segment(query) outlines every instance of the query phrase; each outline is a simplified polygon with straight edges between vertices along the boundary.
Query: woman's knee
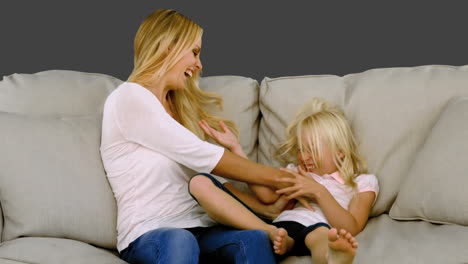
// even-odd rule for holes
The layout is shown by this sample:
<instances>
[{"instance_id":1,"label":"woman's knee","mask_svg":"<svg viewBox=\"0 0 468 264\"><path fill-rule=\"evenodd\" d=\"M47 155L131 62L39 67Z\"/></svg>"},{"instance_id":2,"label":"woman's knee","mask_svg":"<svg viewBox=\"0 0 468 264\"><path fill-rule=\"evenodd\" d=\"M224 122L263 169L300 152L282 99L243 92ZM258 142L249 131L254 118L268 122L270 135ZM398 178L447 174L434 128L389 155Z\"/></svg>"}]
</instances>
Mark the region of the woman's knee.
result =
<instances>
[{"instance_id":1,"label":"woman's knee","mask_svg":"<svg viewBox=\"0 0 468 264\"><path fill-rule=\"evenodd\" d=\"M209 188L215 187L212 181L206 176L202 174L197 174L190 179L189 184L189 191L192 195L196 195L207 191L208 187Z\"/></svg>"},{"instance_id":2,"label":"woman's knee","mask_svg":"<svg viewBox=\"0 0 468 264\"><path fill-rule=\"evenodd\" d=\"M273 253L271 245L268 234L264 231L260 230L245 230L239 233L238 240L239 240L238 247L238 251L236 259L245 259L249 263L273 263L274 261Z\"/></svg>"},{"instance_id":3,"label":"woman's knee","mask_svg":"<svg viewBox=\"0 0 468 264\"><path fill-rule=\"evenodd\" d=\"M256 230L246 230L247 234L248 232L249 241L252 241L252 243L264 243L268 245L269 245L270 241L270 240L268 235L266 231L254 229Z\"/></svg>"}]
</instances>

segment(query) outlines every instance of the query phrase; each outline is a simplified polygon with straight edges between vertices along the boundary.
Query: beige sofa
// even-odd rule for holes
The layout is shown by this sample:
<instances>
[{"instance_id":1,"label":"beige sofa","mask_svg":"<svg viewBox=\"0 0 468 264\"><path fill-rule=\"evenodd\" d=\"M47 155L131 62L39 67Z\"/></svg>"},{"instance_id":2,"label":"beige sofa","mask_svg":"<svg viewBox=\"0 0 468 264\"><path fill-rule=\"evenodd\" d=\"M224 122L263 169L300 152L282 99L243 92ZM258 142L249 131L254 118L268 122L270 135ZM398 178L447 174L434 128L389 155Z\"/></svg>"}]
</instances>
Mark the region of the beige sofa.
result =
<instances>
[{"instance_id":1,"label":"beige sofa","mask_svg":"<svg viewBox=\"0 0 468 264\"><path fill-rule=\"evenodd\" d=\"M343 107L351 123L371 171L379 178L381 191L366 228L357 238L360 246L355 263L468 263L468 195L465 190L468 186L468 67L433 66L378 69L344 76L319 75L273 78L265 78L260 85L253 79L236 76L205 77L201 81L202 88L223 95L225 102L224 111L218 113L234 120L240 126L242 146L251 159L274 166L281 166L271 158L275 145L284 138L284 128L298 107L314 96L323 97ZM101 113L105 97L123 81L109 76L68 71L47 71L34 74L16 74L4 77L0 84L0 231L0 263L124 263L116 255L116 205L102 165L99 153ZM310 263L309 257L290 257L282 263Z\"/></svg>"}]
</instances>

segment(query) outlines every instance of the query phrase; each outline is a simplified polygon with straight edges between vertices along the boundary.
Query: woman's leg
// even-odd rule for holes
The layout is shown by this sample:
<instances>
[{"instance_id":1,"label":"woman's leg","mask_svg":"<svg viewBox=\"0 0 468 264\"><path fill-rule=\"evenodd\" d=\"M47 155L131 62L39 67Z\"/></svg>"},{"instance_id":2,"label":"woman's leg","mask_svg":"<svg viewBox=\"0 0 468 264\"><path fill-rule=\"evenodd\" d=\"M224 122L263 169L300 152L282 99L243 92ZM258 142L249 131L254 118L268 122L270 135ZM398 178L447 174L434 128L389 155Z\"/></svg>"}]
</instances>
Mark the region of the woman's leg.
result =
<instances>
[{"instance_id":1,"label":"woman's leg","mask_svg":"<svg viewBox=\"0 0 468 264\"><path fill-rule=\"evenodd\" d=\"M259 230L237 230L224 226L216 226L208 229L204 234L199 237L199 242L202 260L206 260L210 263L227 263L246 264L275 263L275 259L269 242L269 238L266 232Z\"/></svg>"},{"instance_id":2,"label":"woman's leg","mask_svg":"<svg viewBox=\"0 0 468 264\"><path fill-rule=\"evenodd\" d=\"M122 259L130 263L151 264L163 263L170 264L194 264L198 263L199 255L200 251L197 240L192 233L184 229L176 228L160 228L148 232L144 234L131 243L126 249L122 251L120 255Z\"/></svg>"},{"instance_id":3,"label":"woman's leg","mask_svg":"<svg viewBox=\"0 0 468 264\"><path fill-rule=\"evenodd\" d=\"M216 186L213 182L212 179L204 175L196 175L190 180L189 187L189 191L196 199L200 205L204 208L208 215L219 223L239 229L245 229L249 230L254 229L264 230L268 235L272 243L277 241L275 248L275 253L280 254L284 254L286 250L286 246L285 245L289 238L285 229L276 227L268 224L259 218L243 204L225 191Z\"/></svg>"}]
</instances>

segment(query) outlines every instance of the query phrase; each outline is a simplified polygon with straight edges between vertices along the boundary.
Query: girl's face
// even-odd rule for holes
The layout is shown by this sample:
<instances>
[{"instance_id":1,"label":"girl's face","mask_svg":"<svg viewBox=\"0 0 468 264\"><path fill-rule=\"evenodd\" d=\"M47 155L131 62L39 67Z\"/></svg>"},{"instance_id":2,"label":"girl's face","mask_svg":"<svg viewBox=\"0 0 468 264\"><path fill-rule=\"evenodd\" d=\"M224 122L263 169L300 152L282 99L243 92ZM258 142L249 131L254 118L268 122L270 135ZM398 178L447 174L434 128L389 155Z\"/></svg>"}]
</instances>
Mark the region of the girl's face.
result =
<instances>
[{"instance_id":1,"label":"girl's face","mask_svg":"<svg viewBox=\"0 0 468 264\"><path fill-rule=\"evenodd\" d=\"M310 172L321 176L325 174L330 174L335 172L338 170L333 160L334 155L331 151L326 141L321 139L320 140L322 151L321 156L322 154L321 166L319 169L316 163L315 165L312 153L310 150L306 140L304 138L302 147L303 153L299 151L297 155L298 165L302 166L307 172Z\"/></svg>"},{"instance_id":2,"label":"girl's face","mask_svg":"<svg viewBox=\"0 0 468 264\"><path fill-rule=\"evenodd\" d=\"M172 90L180 90L185 88L188 80L193 77L196 71L200 71L202 68L200 57L201 47L201 39L195 43L190 49L186 51L182 58L169 70L166 76L167 77L167 81L166 85Z\"/></svg>"}]
</instances>

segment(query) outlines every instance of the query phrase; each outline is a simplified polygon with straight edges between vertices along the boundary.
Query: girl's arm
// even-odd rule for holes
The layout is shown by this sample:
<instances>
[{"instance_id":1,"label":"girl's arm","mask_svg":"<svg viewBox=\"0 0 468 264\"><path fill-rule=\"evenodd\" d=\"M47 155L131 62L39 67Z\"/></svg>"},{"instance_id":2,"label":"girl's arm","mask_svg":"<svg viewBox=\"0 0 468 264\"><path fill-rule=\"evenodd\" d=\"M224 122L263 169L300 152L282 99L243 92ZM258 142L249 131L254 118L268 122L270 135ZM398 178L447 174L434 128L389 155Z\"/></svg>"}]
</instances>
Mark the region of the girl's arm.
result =
<instances>
[{"instance_id":1,"label":"girl's arm","mask_svg":"<svg viewBox=\"0 0 468 264\"><path fill-rule=\"evenodd\" d=\"M282 179L281 181L289 182L295 185L291 187L285 188L276 192L280 194L288 193L287 198L306 197L306 198L315 200L321 209L331 226L339 229L344 228L354 236L361 232L367 223L369 214L375 199L375 193L370 191L359 193L350 201L349 210L344 209L335 199L327 189L312 178L308 176L306 172L299 166L299 173L285 169L296 177L293 179Z\"/></svg>"}]
</instances>

